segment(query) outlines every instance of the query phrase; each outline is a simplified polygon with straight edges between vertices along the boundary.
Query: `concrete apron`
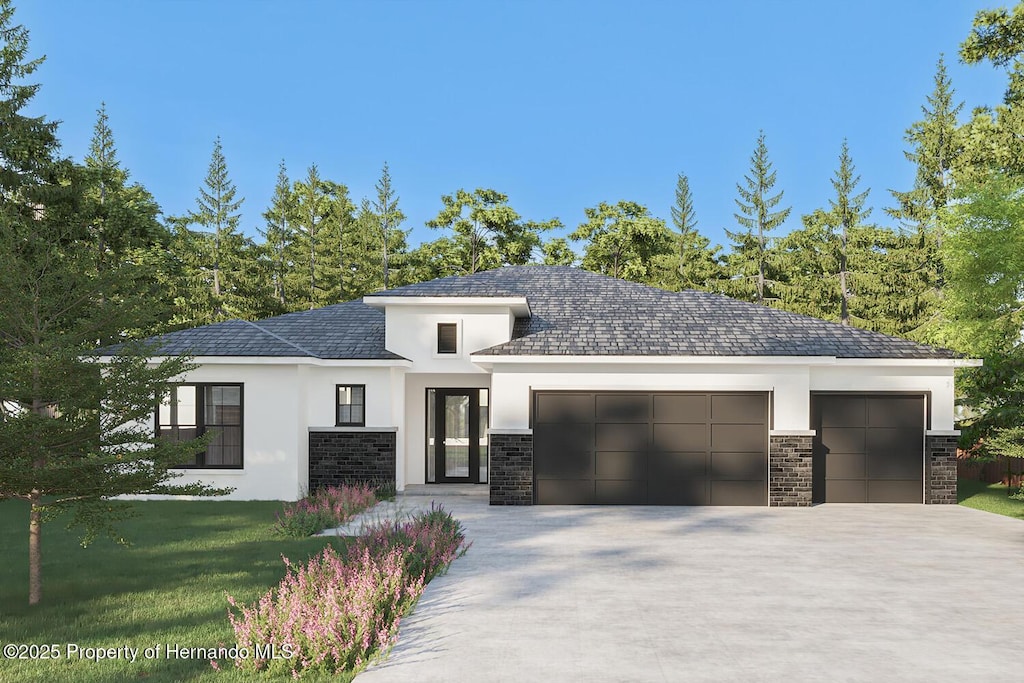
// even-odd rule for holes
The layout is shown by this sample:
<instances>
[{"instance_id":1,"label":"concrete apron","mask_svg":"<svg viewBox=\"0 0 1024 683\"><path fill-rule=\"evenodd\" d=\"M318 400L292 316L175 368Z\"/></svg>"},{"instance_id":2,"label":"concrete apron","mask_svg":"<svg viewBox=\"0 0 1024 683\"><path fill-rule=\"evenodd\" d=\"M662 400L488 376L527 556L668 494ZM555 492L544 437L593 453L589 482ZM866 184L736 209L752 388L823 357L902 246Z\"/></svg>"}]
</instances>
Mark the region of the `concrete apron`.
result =
<instances>
[{"instance_id":1,"label":"concrete apron","mask_svg":"<svg viewBox=\"0 0 1024 683\"><path fill-rule=\"evenodd\" d=\"M891 505L825 505L812 508L490 507L475 497L436 498L463 522L473 543L468 553L429 585L413 613L402 622L397 645L386 659L357 678L368 683L395 681L924 681L1003 680L1015 665L1006 645L1024 629L1024 611L1014 606L1009 590L1024 583L1024 522L955 506Z\"/></svg>"}]
</instances>

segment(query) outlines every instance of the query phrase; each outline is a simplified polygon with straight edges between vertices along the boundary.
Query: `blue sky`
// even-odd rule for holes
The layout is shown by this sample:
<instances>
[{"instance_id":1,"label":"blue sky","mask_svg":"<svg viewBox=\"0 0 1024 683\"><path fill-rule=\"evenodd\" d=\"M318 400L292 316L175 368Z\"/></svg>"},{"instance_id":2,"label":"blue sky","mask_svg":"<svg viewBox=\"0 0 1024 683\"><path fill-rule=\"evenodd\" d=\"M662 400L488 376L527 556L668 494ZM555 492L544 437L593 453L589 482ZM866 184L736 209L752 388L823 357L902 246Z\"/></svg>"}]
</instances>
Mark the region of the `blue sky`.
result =
<instances>
[{"instance_id":1,"label":"blue sky","mask_svg":"<svg viewBox=\"0 0 1024 683\"><path fill-rule=\"evenodd\" d=\"M441 194L487 186L510 195L510 204L527 219L561 218L569 231L582 221L584 207L627 198L668 219L678 172L689 175L700 230L718 244L724 242L723 228L734 228L736 185L747 171L759 129L764 129L786 203L794 208L785 230L799 225L799 216L827 203L841 142L845 136L878 222L889 223L881 208L892 204L888 189L909 189L914 169L904 158L904 130L919 117L941 52L965 109L999 102L1006 76L987 65L966 68L955 56L977 10L995 4L970 0L827 2L571 2L567 1L473 2L373 2L16 0L16 20L30 28L32 54L48 56L36 79L43 85L31 111L60 121L65 155L84 156L100 102L105 101L122 162L172 216L190 210L205 174L213 141L220 134L231 175L244 199L243 228L254 235L272 192L281 158L296 179L315 161L324 177L347 184L355 201L371 195L384 160L389 162L413 244L438 236L422 224L438 213Z\"/></svg>"}]
</instances>

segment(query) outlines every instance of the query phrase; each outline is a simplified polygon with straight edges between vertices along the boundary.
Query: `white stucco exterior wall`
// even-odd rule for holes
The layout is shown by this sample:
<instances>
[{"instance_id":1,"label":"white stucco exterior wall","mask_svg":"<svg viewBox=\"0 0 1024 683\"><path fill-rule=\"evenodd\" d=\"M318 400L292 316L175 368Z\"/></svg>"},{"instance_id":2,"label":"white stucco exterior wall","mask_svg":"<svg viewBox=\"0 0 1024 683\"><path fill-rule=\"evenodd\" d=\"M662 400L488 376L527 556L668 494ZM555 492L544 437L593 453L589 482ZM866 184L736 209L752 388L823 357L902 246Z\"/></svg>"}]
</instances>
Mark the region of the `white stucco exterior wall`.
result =
<instances>
[{"instance_id":1,"label":"white stucco exterior wall","mask_svg":"<svg viewBox=\"0 0 1024 683\"><path fill-rule=\"evenodd\" d=\"M385 348L413 362L413 371L432 373L484 373L483 369L469 360L469 355L474 352L509 341L515 317L507 306L475 306L470 310L454 305L409 306L405 305L388 305L386 311ZM458 325L458 352L454 354L437 354L437 323L454 323Z\"/></svg>"}]
</instances>

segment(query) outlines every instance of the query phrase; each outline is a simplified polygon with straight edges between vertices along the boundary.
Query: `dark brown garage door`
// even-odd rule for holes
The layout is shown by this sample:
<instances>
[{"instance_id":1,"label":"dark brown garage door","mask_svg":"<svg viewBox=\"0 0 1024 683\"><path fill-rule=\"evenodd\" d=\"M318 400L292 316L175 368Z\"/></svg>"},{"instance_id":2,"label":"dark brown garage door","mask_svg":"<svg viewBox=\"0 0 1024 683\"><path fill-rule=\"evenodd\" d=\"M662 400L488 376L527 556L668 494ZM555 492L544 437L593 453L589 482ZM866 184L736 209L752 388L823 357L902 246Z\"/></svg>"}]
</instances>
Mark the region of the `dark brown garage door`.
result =
<instances>
[{"instance_id":1,"label":"dark brown garage door","mask_svg":"<svg viewBox=\"0 0 1024 683\"><path fill-rule=\"evenodd\" d=\"M616 392L535 392L533 406L535 498L537 504L730 505L766 505L768 401L766 393L638 393Z\"/></svg>"},{"instance_id":2,"label":"dark brown garage door","mask_svg":"<svg viewBox=\"0 0 1024 683\"><path fill-rule=\"evenodd\" d=\"M923 396L889 395L815 395L812 402L813 427L816 431L813 469L815 502L921 503L923 499L923 460L925 417L925 401Z\"/></svg>"}]
</instances>

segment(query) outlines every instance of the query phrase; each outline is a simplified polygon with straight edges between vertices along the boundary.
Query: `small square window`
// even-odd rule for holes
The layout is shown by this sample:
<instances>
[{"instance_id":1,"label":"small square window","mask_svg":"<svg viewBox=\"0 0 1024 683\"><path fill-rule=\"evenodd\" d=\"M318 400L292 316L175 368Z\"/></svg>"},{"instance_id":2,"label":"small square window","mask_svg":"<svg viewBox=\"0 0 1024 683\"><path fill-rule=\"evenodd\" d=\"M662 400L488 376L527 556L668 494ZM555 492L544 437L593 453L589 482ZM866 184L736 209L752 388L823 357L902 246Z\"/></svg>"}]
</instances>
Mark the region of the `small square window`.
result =
<instances>
[{"instance_id":1,"label":"small square window","mask_svg":"<svg viewBox=\"0 0 1024 683\"><path fill-rule=\"evenodd\" d=\"M337 385L336 426L365 426L365 385Z\"/></svg>"},{"instance_id":2,"label":"small square window","mask_svg":"<svg viewBox=\"0 0 1024 683\"><path fill-rule=\"evenodd\" d=\"M457 354L458 328L457 323L438 323L437 328L437 352L440 354Z\"/></svg>"}]
</instances>

